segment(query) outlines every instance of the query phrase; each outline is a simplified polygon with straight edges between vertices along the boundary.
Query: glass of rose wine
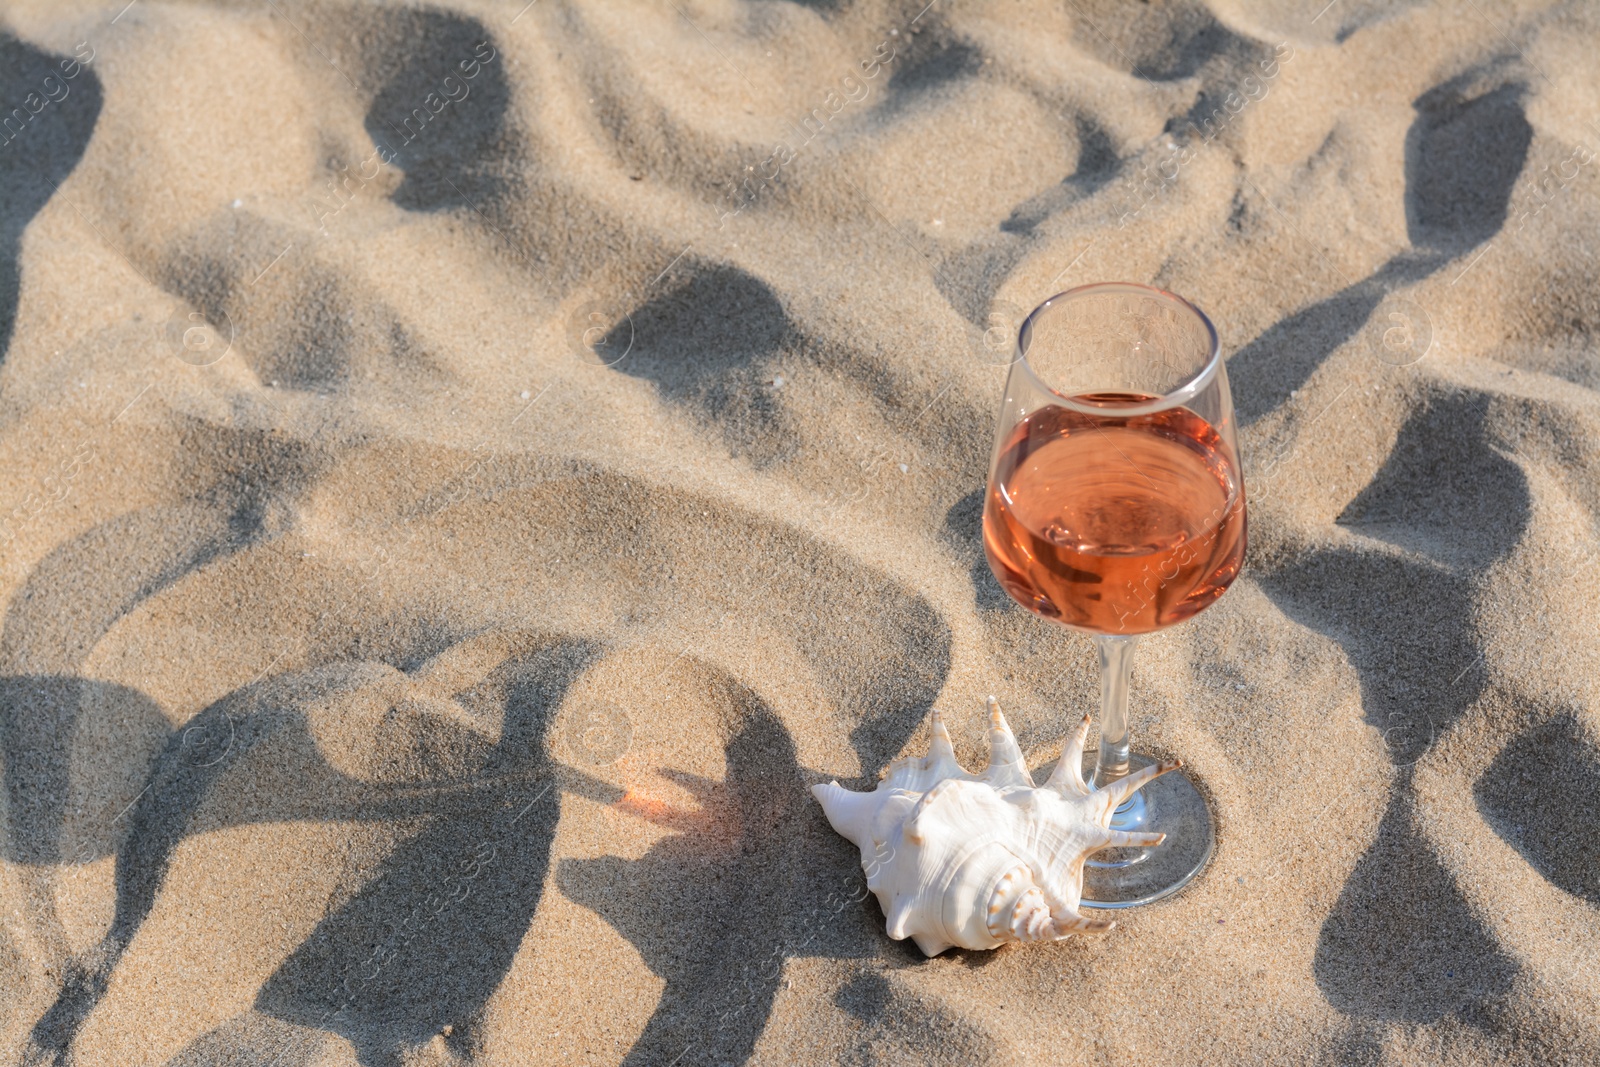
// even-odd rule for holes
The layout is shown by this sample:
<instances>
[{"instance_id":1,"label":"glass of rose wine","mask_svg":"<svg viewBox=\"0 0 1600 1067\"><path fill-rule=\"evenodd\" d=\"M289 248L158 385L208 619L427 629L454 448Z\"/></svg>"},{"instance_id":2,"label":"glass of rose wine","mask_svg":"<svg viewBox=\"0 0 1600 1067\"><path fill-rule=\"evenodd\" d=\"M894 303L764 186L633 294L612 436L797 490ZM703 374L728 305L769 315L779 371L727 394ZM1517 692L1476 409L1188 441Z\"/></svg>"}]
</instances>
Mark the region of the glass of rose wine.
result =
<instances>
[{"instance_id":1,"label":"glass of rose wine","mask_svg":"<svg viewBox=\"0 0 1600 1067\"><path fill-rule=\"evenodd\" d=\"M1095 637L1102 671L1100 733L1091 784L1102 786L1156 761L1130 752L1127 701L1132 652L1140 636L1180 623L1218 599L1238 575L1246 549L1246 508L1229 387L1215 328L1198 308L1169 292L1134 283L1098 283L1069 290L1042 303L1022 324L999 418L983 517L985 554L998 581L1012 598L1039 615ZM1086 864L1083 903L1108 909L1146 903L1176 892L1204 867L1212 852L1215 831L1207 803L1191 781L1175 770L1153 780L1115 811L1112 827L1131 832L1167 834L1160 846L1102 850Z\"/></svg>"}]
</instances>

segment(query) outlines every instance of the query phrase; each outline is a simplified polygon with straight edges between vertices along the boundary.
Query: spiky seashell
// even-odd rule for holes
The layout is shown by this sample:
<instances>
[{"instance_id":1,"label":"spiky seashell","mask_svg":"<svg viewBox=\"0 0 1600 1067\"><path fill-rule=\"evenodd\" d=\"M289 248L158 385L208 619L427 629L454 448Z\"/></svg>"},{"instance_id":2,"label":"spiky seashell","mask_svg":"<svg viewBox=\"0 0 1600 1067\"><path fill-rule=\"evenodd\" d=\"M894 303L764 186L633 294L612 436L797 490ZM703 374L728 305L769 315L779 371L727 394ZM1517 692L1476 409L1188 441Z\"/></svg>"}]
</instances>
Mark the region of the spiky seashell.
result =
<instances>
[{"instance_id":1,"label":"spiky seashell","mask_svg":"<svg viewBox=\"0 0 1600 1067\"><path fill-rule=\"evenodd\" d=\"M1088 918L1079 914L1085 859L1109 846L1156 846L1164 834L1125 833L1108 827L1115 808L1154 777L1181 765L1180 761L1162 762L1095 790L1081 776L1082 753L1089 726L1087 715L1064 747L1061 758L1044 786L1036 788L1011 729L991 696L988 765L981 775L968 774L959 764L938 710L932 712L930 754L896 760L873 792L858 794L833 782L812 787L833 828L860 848L868 885L882 905L891 939L912 938L929 957L954 946L985 950L1012 941L1051 941L1077 933L1104 933L1115 924L1110 919Z\"/></svg>"}]
</instances>

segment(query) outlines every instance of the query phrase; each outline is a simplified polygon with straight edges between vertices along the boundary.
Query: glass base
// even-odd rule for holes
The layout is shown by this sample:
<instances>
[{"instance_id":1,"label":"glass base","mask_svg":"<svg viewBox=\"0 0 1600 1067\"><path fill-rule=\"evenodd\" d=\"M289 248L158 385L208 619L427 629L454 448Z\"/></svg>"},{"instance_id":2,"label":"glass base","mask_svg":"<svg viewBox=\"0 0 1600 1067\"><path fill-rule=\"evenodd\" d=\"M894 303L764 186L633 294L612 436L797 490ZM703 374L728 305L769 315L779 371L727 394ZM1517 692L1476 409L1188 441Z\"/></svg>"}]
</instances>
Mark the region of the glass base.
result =
<instances>
[{"instance_id":1,"label":"glass base","mask_svg":"<svg viewBox=\"0 0 1600 1067\"><path fill-rule=\"evenodd\" d=\"M1213 819L1205 799L1181 770L1174 770L1149 782L1115 812L1110 827L1122 831L1166 833L1168 839L1153 848L1109 848L1096 853L1085 863L1082 905L1107 909L1130 907L1163 899L1181 889L1205 868L1213 852L1215 840ZM1158 761L1137 754L1130 756L1130 773ZM1092 775L1094 756L1091 752L1084 770L1086 779Z\"/></svg>"}]
</instances>

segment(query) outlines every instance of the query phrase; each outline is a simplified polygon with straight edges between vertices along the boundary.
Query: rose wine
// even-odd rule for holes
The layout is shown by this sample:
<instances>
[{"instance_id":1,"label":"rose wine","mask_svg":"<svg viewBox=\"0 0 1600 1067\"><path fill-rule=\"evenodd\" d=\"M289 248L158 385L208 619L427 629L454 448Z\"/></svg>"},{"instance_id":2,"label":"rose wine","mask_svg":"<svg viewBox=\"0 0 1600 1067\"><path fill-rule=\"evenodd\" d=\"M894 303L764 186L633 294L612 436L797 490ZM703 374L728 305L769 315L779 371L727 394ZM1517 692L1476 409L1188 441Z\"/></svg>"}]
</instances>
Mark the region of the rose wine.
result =
<instances>
[{"instance_id":1,"label":"rose wine","mask_svg":"<svg viewBox=\"0 0 1600 1067\"><path fill-rule=\"evenodd\" d=\"M1219 597L1238 574L1247 545L1243 482L1231 449L1206 420L1182 406L1150 415L1118 416L1117 407L1157 399L1137 393L1096 393L1075 398L1078 402L1105 408L1105 414L1090 414L1047 405L1019 422L1000 451L984 513L984 544L992 570L1010 596L1038 613L1084 631L1115 634L1144 634L1189 618Z\"/></svg>"}]
</instances>

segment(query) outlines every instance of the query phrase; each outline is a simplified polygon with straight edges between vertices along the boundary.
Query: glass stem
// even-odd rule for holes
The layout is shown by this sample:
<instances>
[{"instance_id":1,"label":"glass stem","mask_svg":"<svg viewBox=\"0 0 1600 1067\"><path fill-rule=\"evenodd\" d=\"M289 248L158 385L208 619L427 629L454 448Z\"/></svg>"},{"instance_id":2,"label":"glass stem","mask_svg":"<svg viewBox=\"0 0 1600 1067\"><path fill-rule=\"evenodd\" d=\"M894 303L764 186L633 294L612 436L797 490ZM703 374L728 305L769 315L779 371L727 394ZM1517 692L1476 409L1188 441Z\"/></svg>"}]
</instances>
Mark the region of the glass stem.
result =
<instances>
[{"instance_id":1,"label":"glass stem","mask_svg":"<svg viewBox=\"0 0 1600 1067\"><path fill-rule=\"evenodd\" d=\"M1097 789L1125 777L1129 772L1129 732L1127 712L1129 682L1133 651L1139 637L1127 635L1095 635L1099 654L1101 677L1101 707L1098 758L1091 785Z\"/></svg>"}]
</instances>

